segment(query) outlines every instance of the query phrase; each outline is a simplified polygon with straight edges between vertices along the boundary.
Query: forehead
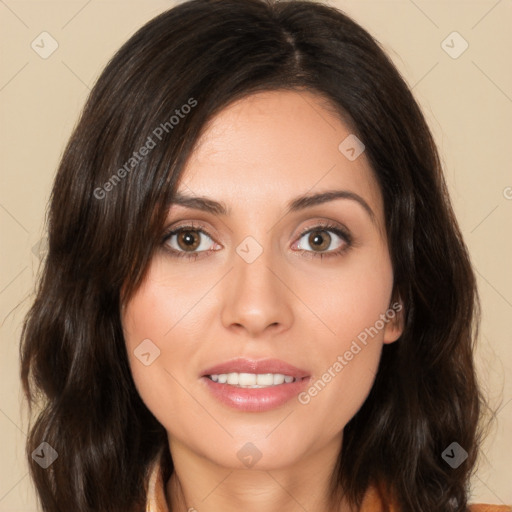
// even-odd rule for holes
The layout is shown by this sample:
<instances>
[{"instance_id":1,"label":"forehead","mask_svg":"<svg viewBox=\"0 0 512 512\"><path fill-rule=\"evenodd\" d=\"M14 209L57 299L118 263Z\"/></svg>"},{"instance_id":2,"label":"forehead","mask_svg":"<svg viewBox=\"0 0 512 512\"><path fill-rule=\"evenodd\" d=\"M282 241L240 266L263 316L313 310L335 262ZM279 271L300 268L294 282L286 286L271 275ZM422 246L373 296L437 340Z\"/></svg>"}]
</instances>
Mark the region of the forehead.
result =
<instances>
[{"instance_id":1,"label":"forehead","mask_svg":"<svg viewBox=\"0 0 512 512\"><path fill-rule=\"evenodd\" d=\"M244 203L258 208L268 207L270 203L286 204L290 198L309 192L313 193L325 189L341 188L357 193L373 204L377 214L381 209L381 196L375 177L364 152L355 159L349 159L343 149L343 142L354 137L348 125L338 116L325 106L325 100L322 96L308 92L286 91L269 91L251 95L230 105L213 118L205 128L184 170L178 190L183 193L213 197L228 204Z\"/></svg>"}]
</instances>

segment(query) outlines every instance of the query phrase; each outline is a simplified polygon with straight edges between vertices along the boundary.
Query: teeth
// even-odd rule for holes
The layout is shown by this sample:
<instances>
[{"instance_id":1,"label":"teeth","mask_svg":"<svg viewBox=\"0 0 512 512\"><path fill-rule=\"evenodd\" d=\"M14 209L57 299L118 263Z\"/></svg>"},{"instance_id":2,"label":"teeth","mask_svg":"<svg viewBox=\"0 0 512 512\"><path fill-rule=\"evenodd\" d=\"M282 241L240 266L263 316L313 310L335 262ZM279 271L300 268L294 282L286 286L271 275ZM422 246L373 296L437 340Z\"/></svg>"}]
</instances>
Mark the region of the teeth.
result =
<instances>
[{"instance_id":1,"label":"teeth","mask_svg":"<svg viewBox=\"0 0 512 512\"><path fill-rule=\"evenodd\" d=\"M284 383L287 377L282 374L274 374L273 377L273 383L274 385L278 385ZM293 378L292 379L293 381Z\"/></svg>"},{"instance_id":2,"label":"teeth","mask_svg":"<svg viewBox=\"0 0 512 512\"><path fill-rule=\"evenodd\" d=\"M246 388L259 388L279 385L285 383L290 383L296 380L294 377L281 374L274 374L270 373L264 374L240 373L230 373L228 374L216 374L209 376L212 381L220 383L226 383L230 385Z\"/></svg>"}]
</instances>

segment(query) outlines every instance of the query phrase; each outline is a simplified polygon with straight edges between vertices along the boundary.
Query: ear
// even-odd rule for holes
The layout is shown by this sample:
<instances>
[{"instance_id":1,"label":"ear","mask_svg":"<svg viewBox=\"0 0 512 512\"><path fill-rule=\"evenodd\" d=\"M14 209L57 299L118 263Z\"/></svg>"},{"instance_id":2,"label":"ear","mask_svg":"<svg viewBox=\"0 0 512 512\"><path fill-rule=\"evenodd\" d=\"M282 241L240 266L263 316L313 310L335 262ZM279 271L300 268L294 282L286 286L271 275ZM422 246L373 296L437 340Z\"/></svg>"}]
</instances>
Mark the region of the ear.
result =
<instances>
[{"instance_id":1,"label":"ear","mask_svg":"<svg viewBox=\"0 0 512 512\"><path fill-rule=\"evenodd\" d=\"M392 343L398 340L402 334L404 329L404 308L402 300L398 298L399 299L391 303L386 313L387 322L384 328L384 336L383 341L386 345Z\"/></svg>"}]
</instances>

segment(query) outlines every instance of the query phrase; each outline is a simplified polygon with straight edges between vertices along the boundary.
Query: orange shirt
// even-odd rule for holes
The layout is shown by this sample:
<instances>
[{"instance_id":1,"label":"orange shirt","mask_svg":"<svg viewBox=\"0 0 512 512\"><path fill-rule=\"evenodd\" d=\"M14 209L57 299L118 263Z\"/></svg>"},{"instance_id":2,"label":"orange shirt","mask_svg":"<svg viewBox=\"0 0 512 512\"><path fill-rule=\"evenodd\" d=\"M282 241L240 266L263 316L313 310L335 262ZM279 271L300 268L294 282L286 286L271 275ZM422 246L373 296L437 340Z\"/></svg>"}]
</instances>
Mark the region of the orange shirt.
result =
<instances>
[{"instance_id":1,"label":"orange shirt","mask_svg":"<svg viewBox=\"0 0 512 512\"><path fill-rule=\"evenodd\" d=\"M170 512L166 500L165 487L160 470L160 464L156 463L150 476L146 508L146 512ZM371 487L367 492L364 497L360 512L399 512L397 507L392 504L387 504L385 499L378 489ZM496 505L474 504L470 506L470 512L512 512L512 507L503 505L502 506Z\"/></svg>"}]
</instances>

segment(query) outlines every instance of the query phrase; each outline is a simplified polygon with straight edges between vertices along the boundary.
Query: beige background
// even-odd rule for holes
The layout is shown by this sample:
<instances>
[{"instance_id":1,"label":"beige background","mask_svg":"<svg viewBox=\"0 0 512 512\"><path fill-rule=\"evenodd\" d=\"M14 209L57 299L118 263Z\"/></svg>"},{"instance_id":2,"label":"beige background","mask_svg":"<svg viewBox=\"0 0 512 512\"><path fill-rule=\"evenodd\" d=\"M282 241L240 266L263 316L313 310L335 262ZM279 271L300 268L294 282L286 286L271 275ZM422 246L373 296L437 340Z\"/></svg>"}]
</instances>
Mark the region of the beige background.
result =
<instances>
[{"instance_id":1,"label":"beige background","mask_svg":"<svg viewBox=\"0 0 512 512\"><path fill-rule=\"evenodd\" d=\"M512 4L511 0L445 1L409 0L381 1L329 1L345 11L366 28L384 45L421 103L441 151L454 205L477 272L483 308L483 321L477 358L479 371L494 406L498 409L497 420L487 441L473 485L473 502L512 503L512 370L512 337L509 323L512 316L512 169L512 78L510 59L512 44ZM0 77L1 147L0 225L2 238L0 268L0 367L1 375L0 408L0 512L38 510L23 453L27 419L20 411L20 388L18 380L18 348L20 325L32 297L33 284L45 243L41 244L46 205L57 164L87 94L109 58L132 33L152 17L175 4L162 1L30 1L0 0L0 45L2 67ZM58 42L58 49L45 60L31 48L32 41L40 42L44 30ZM469 46L458 58L451 58L463 49L466 41ZM45 38L45 48L49 49L50 40Z\"/></svg>"}]
</instances>

